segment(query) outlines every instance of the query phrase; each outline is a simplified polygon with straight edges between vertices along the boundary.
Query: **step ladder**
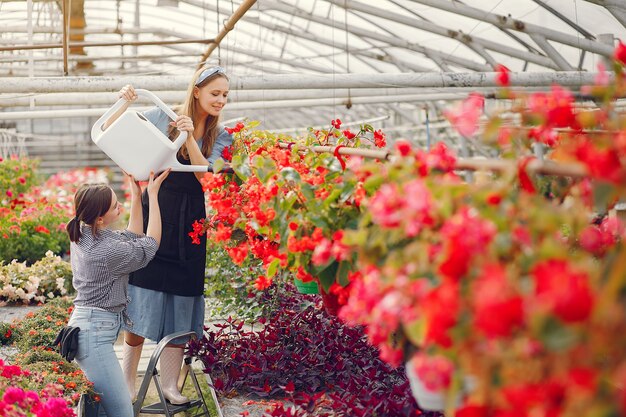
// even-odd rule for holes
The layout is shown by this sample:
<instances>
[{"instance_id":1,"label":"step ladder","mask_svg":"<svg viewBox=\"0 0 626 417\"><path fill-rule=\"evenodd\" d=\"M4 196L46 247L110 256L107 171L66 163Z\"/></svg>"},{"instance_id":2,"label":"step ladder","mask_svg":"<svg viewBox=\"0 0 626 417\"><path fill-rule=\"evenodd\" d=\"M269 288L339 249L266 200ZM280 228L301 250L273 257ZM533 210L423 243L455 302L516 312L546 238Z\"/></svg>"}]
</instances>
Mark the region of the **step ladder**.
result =
<instances>
[{"instance_id":1,"label":"step ladder","mask_svg":"<svg viewBox=\"0 0 626 417\"><path fill-rule=\"evenodd\" d=\"M163 350L172 340L183 337L190 337L192 340L197 338L195 331L185 331L169 335L162 339L156 346L151 356L143 379L133 406L134 416L137 417L140 413L164 415L170 417L187 410L198 408L198 413L193 415L196 417L203 416L210 417L204 396L200 387L196 376L191 367L193 357L185 357L182 369L184 377L182 386L184 387L188 377L192 381L197 397L189 400L190 402L180 405L175 405L168 402L165 398L163 392L159 374L157 370L157 364ZM149 387L151 382L154 382L160 401L150 405L144 406L143 404ZM209 375L205 373L204 374L208 384L212 399L215 404L218 417L223 417L211 379Z\"/></svg>"}]
</instances>

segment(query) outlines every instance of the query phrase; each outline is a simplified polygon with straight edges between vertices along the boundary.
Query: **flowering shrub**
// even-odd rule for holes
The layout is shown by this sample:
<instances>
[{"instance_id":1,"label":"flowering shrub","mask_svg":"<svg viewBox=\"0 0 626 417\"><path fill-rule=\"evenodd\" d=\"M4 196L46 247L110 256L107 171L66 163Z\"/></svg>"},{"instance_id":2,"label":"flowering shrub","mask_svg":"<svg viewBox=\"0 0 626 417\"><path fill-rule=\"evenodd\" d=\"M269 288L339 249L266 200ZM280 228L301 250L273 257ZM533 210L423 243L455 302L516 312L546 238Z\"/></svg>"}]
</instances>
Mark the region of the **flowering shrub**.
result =
<instances>
[{"instance_id":1,"label":"flowering shrub","mask_svg":"<svg viewBox=\"0 0 626 417\"><path fill-rule=\"evenodd\" d=\"M67 208L71 214L73 210L73 197L80 185L88 183L103 183L108 184L110 179L111 174L108 169L96 168L87 168L74 169L69 171L61 171L50 176L42 185L31 190L29 193L35 196L45 197Z\"/></svg>"},{"instance_id":2,"label":"flowering shrub","mask_svg":"<svg viewBox=\"0 0 626 417\"><path fill-rule=\"evenodd\" d=\"M95 396L93 385L86 377L83 372L76 363L70 363L65 360L56 352L40 346L41 347L35 347L26 352L16 356L15 363L23 369L28 369L31 375L27 381L20 382L20 387L31 390L38 391L51 384L55 385L59 391L57 395L63 398L70 406L76 406L80 399L81 395L85 394L91 397Z\"/></svg>"},{"instance_id":3,"label":"flowering shrub","mask_svg":"<svg viewBox=\"0 0 626 417\"><path fill-rule=\"evenodd\" d=\"M37 393L42 398L58 398L57 405L65 404L76 407L81 396L85 394L92 399L98 398L93 390L93 384L87 380L77 364L67 362L55 351L51 350L50 346L60 329L67 323L72 307L72 302L69 297L56 298L34 313L28 313L24 319L18 320L8 326L1 329L6 332L10 332L10 339L18 349L20 353L14 356L14 365L3 363L0 368L4 367L0 374L0 394L4 384L25 391L31 391ZM48 416L48 414L33 414L37 415Z\"/></svg>"},{"instance_id":4,"label":"flowering shrub","mask_svg":"<svg viewBox=\"0 0 626 417\"><path fill-rule=\"evenodd\" d=\"M238 319L253 322L269 313L274 306L274 300L278 291L282 290L282 286L272 286L260 291L253 285L258 276L263 275L264 271L259 261L251 261L249 266L245 268L235 265L227 252L220 246L209 241L207 245L207 272L205 282L205 296L211 299L207 306L207 315L217 318L234 316Z\"/></svg>"},{"instance_id":5,"label":"flowering shrub","mask_svg":"<svg viewBox=\"0 0 626 417\"><path fill-rule=\"evenodd\" d=\"M11 345L14 341L14 327L9 323L4 322L0 322L0 346Z\"/></svg>"},{"instance_id":6,"label":"flowering shrub","mask_svg":"<svg viewBox=\"0 0 626 417\"><path fill-rule=\"evenodd\" d=\"M38 182L36 171L38 160L31 160L24 158L20 158L16 156L12 156L8 159L4 159L0 156L0 205L6 205L8 201L14 198L18 198Z\"/></svg>"},{"instance_id":7,"label":"flowering shrub","mask_svg":"<svg viewBox=\"0 0 626 417\"><path fill-rule=\"evenodd\" d=\"M213 211L205 223L195 223L192 239L207 229L209 240L222 243L235 263L242 266L250 256L260 260L267 272L256 279L255 285L259 290L268 287L278 270L289 271L298 279L304 282L315 280L321 284L323 292L338 295L348 283L352 265L347 247L341 244L341 230L354 227L360 212L359 206L362 195L362 185L358 180L348 181L342 175L347 159L336 152L319 154L311 152L300 153L310 145L332 143L340 147L359 146L368 141L383 147L386 140L383 133L364 124L356 134L348 130L340 131L341 122L335 119L330 130L311 131L308 137L298 141L289 137L279 137L269 132L250 130L255 124L237 130L231 165L237 175L219 174L206 174L203 183ZM232 238L235 231L243 232L244 239ZM222 164L218 162L213 168L218 171Z\"/></svg>"},{"instance_id":8,"label":"flowering shrub","mask_svg":"<svg viewBox=\"0 0 626 417\"><path fill-rule=\"evenodd\" d=\"M190 343L190 353L198 355L212 378L217 390L224 394L237 393L253 393L262 398L288 398L305 410L315 404L316 412L309 415L394 416L416 415L419 411L409 392L408 383L402 369L394 370L379 360L376 349L368 345L361 329L345 327L336 317L330 316L310 302L314 296L292 295L281 296L279 306L267 320L261 320L263 326L262 330L252 331L244 330L243 323L230 320L223 324L216 325L217 330L207 332L208 338ZM324 414L316 407L332 409L333 414Z\"/></svg>"},{"instance_id":9,"label":"flowering shrub","mask_svg":"<svg viewBox=\"0 0 626 417\"><path fill-rule=\"evenodd\" d=\"M9 262L15 259L32 263L40 259L49 250L57 254L65 254L69 249L69 240L65 231L65 225L73 214L73 196L76 190L81 184L89 182L107 182L107 176L106 171L86 168L74 170L66 173L61 172L52 176L40 186L32 186L33 181L26 181L20 192L6 191L7 198L0 200L0 250L1 257L0 261ZM23 173L19 170L9 169L5 171L13 175L12 181L21 184L21 177L34 177L34 174ZM35 162L25 159L14 161L25 169L32 166L36 166ZM12 161L0 161L0 167L4 164Z\"/></svg>"},{"instance_id":10,"label":"flowering shrub","mask_svg":"<svg viewBox=\"0 0 626 417\"><path fill-rule=\"evenodd\" d=\"M479 137L498 148L504 159L521 158L519 165L468 185L455 174L455 157L442 147L434 157L400 143L397 150L401 157L388 164L364 164L354 175L366 176L365 187L369 197L364 199L358 229L346 232L343 242L356 250L360 275L352 281L350 298L339 316L351 323L366 325L369 341L380 348L382 358L395 366L411 359L410 366L428 390L447 393L448 409L459 416L548 415L556 416L617 415L626 413L626 357L626 312L623 295L626 284L626 248L623 244L625 226L614 216L598 215L609 211L622 194L626 175L626 153L623 115L612 110L613 94L620 96L626 91L626 82L622 67L617 64L615 85L595 86L587 90L606 106L589 111L576 108L572 94L555 85L551 92L524 94L507 91L513 102L508 114L494 114ZM537 183L526 171L532 160L530 148L534 142L546 145L548 160L577 163L588 171L590 179L565 179L566 186L556 195L537 195ZM472 104L470 114L448 113L465 137L476 132L477 115ZM470 391L462 404L456 404L457 393Z\"/></svg>"},{"instance_id":11,"label":"flowering shrub","mask_svg":"<svg viewBox=\"0 0 626 417\"><path fill-rule=\"evenodd\" d=\"M49 383L40 390L35 391L22 387L32 378L36 375L15 365L9 365L0 359L0 415L7 416L30 416L53 417L74 417L75 413L69 406L68 402L60 396L63 391L63 387L59 384Z\"/></svg>"},{"instance_id":12,"label":"flowering shrub","mask_svg":"<svg viewBox=\"0 0 626 417\"><path fill-rule=\"evenodd\" d=\"M7 265L0 265L0 304L15 303L42 303L50 299L75 292L71 284L72 274L70 263L64 261L58 256L53 255L52 251L47 251L45 257L27 267L26 262L20 263L14 261Z\"/></svg>"},{"instance_id":13,"label":"flowering shrub","mask_svg":"<svg viewBox=\"0 0 626 417\"><path fill-rule=\"evenodd\" d=\"M69 319L69 315L73 307L66 307L61 305L47 304L35 313L28 313L25 318L14 324L15 338L15 344L19 351L24 353L37 346L50 347L61 328L65 326Z\"/></svg>"},{"instance_id":14,"label":"flowering shrub","mask_svg":"<svg viewBox=\"0 0 626 417\"><path fill-rule=\"evenodd\" d=\"M69 217L66 210L62 207L44 198L35 201L21 200L14 200L10 207L0 207L0 252L5 263L15 260L31 263L35 262L43 256L49 250L58 254L66 253L69 248L69 240L65 231L65 225Z\"/></svg>"}]
</instances>

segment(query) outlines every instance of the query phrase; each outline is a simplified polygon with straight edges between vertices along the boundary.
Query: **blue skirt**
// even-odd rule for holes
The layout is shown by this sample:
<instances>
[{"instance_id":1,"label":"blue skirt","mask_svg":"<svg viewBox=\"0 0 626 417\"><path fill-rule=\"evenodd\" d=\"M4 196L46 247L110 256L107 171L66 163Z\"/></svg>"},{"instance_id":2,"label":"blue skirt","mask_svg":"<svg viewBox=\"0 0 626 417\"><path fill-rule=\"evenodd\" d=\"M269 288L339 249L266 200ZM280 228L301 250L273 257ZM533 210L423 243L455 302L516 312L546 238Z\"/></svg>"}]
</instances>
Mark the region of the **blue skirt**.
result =
<instances>
[{"instance_id":1,"label":"blue skirt","mask_svg":"<svg viewBox=\"0 0 626 417\"><path fill-rule=\"evenodd\" d=\"M127 309L128 316L132 322L132 326L125 326L124 330L153 341L158 342L166 336L180 331L194 331L200 339L203 334L205 307L204 296L181 296L129 285L128 290L128 295L130 299ZM172 344L185 344L188 338L173 339Z\"/></svg>"}]
</instances>

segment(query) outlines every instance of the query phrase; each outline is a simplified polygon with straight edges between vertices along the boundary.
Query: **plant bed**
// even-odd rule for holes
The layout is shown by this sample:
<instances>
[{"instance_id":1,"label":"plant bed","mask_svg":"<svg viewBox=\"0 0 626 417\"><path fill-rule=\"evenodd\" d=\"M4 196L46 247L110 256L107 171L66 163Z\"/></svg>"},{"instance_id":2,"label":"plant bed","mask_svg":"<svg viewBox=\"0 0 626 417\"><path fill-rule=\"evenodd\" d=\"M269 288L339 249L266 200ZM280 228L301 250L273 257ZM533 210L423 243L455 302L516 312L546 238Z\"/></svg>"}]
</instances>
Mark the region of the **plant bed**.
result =
<instances>
[{"instance_id":1,"label":"plant bed","mask_svg":"<svg viewBox=\"0 0 626 417\"><path fill-rule=\"evenodd\" d=\"M215 326L217 330L207 331L205 339L190 343L190 354L198 357L213 380L216 390L223 396L229 397L245 395L262 400L277 400L267 411L270 415L278 416L288 413L311 413L318 416L336 415L371 416L408 416L420 411L412 396L403 368L394 369L380 360L378 350L368 344L362 329L347 327L335 317L328 314L321 306L294 292L281 293L277 307L267 319L260 319L263 329L255 331L248 331L242 322L231 319ZM287 400L295 405L288 405L280 400Z\"/></svg>"}]
</instances>

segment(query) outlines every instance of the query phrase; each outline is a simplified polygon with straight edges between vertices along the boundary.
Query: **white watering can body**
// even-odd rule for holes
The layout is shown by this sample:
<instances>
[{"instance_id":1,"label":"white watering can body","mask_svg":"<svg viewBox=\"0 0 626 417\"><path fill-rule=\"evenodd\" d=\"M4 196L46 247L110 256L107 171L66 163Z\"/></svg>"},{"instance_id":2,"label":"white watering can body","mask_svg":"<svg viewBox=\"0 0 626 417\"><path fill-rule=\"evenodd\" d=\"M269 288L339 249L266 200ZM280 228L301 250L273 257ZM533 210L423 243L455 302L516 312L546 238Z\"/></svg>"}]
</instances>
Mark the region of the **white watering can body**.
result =
<instances>
[{"instance_id":1,"label":"white watering can body","mask_svg":"<svg viewBox=\"0 0 626 417\"><path fill-rule=\"evenodd\" d=\"M92 126L91 135L93 142L123 170L139 181L148 180L151 171L157 173L170 168L174 171L191 172L212 172L212 167L201 165L183 165L176 159L176 154L187 138L187 131L181 131L174 143L140 112L129 110L120 115L106 130L102 130L103 124L127 102L122 97ZM136 95L149 98L173 120L178 116L155 95L148 90L136 89Z\"/></svg>"}]
</instances>

